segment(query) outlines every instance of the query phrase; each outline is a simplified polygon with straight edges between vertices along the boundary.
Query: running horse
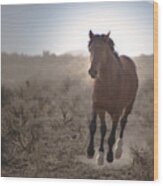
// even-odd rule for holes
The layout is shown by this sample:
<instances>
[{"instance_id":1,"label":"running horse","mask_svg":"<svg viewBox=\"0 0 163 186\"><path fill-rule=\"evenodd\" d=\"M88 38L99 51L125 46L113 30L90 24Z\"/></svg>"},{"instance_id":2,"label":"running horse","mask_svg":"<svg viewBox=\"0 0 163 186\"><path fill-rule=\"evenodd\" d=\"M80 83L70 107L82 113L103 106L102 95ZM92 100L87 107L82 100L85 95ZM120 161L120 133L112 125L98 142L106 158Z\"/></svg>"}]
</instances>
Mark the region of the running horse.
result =
<instances>
[{"instance_id":1,"label":"running horse","mask_svg":"<svg viewBox=\"0 0 163 186\"><path fill-rule=\"evenodd\" d=\"M96 130L96 122L98 115L101 123L100 129L101 137L98 157L96 162L100 165L104 165L104 140L107 128L106 127L105 115L106 113L110 114L112 122L112 128L108 140L108 144L107 161L113 163L114 157L118 159L122 156L122 146L123 142L122 140L124 131L127 121L128 117L132 110L138 87L138 79L135 65L132 59L124 55L119 56L114 48L114 42L110 37L110 33L101 35L95 34L90 30L89 35L90 40L88 47L89 48L91 65L88 72L90 76L94 79L94 83L92 99L92 113L90 122L89 126L90 138L89 144L87 150L87 154L88 158L93 158L95 153L94 144L94 137ZM120 121L121 130L120 131L119 137L116 143L116 147L113 154L113 147L115 143L117 126L119 121Z\"/></svg>"}]
</instances>

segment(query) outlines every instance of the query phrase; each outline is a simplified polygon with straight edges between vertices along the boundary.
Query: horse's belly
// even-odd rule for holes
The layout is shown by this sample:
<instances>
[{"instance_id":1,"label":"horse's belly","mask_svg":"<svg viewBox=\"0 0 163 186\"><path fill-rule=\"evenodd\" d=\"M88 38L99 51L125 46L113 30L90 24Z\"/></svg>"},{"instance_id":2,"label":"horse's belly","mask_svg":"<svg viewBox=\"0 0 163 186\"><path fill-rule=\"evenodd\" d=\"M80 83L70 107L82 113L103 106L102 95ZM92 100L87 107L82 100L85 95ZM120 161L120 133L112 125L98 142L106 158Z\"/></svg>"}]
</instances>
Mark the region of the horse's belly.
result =
<instances>
[{"instance_id":1,"label":"horse's belly","mask_svg":"<svg viewBox=\"0 0 163 186\"><path fill-rule=\"evenodd\" d=\"M100 90L100 92L99 92L96 90L93 94L93 105L95 109L110 111L114 110L115 107L118 103L118 96L115 92L115 94L112 93L115 91L111 91L109 92L105 90Z\"/></svg>"}]
</instances>

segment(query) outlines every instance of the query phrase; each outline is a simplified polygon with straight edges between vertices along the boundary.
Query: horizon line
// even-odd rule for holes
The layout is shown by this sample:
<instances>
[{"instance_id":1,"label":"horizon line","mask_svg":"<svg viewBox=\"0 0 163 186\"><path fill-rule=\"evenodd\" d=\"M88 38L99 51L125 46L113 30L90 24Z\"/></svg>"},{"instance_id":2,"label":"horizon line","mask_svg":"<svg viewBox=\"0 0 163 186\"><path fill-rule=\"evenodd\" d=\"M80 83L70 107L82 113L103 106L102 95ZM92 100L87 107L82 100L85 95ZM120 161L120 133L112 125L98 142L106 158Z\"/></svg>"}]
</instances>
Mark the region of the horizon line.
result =
<instances>
[{"instance_id":1,"label":"horizon line","mask_svg":"<svg viewBox=\"0 0 163 186\"><path fill-rule=\"evenodd\" d=\"M4 53L8 55L11 55L16 54L21 56L22 55L32 57L39 56L43 56L44 52L46 53L47 52L49 56L53 55L60 56L66 55L70 55L74 57L82 56L83 57L89 57L89 51L88 53L84 51L80 50L82 51L79 50L79 53L73 54L75 53L72 53L77 51L78 53L78 50L74 51L69 51L61 53L58 53L52 52L48 50L42 50L42 53L38 53L34 54L31 53L17 52L16 51L14 52L1 51L1 56ZM135 55L119 54L119 56L125 55L131 57L147 56L151 56L155 54L153 53L142 53Z\"/></svg>"}]
</instances>

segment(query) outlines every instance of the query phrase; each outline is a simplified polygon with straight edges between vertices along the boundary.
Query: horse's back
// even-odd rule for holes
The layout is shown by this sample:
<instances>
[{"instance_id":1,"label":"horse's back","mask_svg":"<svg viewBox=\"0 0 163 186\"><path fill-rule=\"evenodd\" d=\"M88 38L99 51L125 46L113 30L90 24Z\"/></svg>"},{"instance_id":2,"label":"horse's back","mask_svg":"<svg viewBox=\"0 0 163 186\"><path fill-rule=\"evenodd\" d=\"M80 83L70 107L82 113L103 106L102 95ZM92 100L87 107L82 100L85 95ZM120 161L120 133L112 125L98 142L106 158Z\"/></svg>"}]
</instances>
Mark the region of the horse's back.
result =
<instances>
[{"instance_id":1,"label":"horse's back","mask_svg":"<svg viewBox=\"0 0 163 186\"><path fill-rule=\"evenodd\" d=\"M123 99L127 101L125 102L132 102L136 99L135 98L137 92L138 86L138 79L137 75L136 68L135 64L133 60L127 56L123 55L120 56L120 61L123 71L122 86L121 86L123 90L121 91L123 95L121 96L125 98Z\"/></svg>"},{"instance_id":2,"label":"horse's back","mask_svg":"<svg viewBox=\"0 0 163 186\"><path fill-rule=\"evenodd\" d=\"M129 57L125 55L121 55L120 58L120 62L124 71L124 72L134 74L132 75L137 76L136 71L136 67L134 61Z\"/></svg>"}]
</instances>

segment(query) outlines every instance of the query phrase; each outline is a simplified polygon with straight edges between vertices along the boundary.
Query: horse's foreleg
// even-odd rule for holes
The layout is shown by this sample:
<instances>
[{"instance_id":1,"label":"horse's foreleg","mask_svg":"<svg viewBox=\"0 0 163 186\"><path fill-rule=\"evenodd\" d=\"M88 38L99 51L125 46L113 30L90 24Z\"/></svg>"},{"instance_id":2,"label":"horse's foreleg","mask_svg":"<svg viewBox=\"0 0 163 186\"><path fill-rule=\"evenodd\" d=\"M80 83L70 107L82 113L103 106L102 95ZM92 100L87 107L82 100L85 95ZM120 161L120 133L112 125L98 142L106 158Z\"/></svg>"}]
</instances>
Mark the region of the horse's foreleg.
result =
<instances>
[{"instance_id":1,"label":"horse's foreleg","mask_svg":"<svg viewBox=\"0 0 163 186\"><path fill-rule=\"evenodd\" d=\"M109 162L113 162L114 158L113 153L113 146L115 142L116 132L118 120L118 118L114 118L113 121L112 125L112 129L110 135L108 139L109 150L107 154L107 161Z\"/></svg>"},{"instance_id":2,"label":"horse's foreleg","mask_svg":"<svg viewBox=\"0 0 163 186\"><path fill-rule=\"evenodd\" d=\"M89 127L90 135L90 140L89 145L87 150L87 154L88 158L92 158L93 157L95 152L94 147L94 135L96 131L96 122L97 114L94 112L93 112L91 120Z\"/></svg>"},{"instance_id":3,"label":"horse's foreleg","mask_svg":"<svg viewBox=\"0 0 163 186\"><path fill-rule=\"evenodd\" d=\"M99 116L101 124L100 128L101 136L100 146L99 150L99 154L97 158L97 161L98 165L103 165L104 163L104 140L106 132L106 127L105 116L105 112L101 112L103 113L99 113Z\"/></svg>"}]
</instances>

